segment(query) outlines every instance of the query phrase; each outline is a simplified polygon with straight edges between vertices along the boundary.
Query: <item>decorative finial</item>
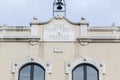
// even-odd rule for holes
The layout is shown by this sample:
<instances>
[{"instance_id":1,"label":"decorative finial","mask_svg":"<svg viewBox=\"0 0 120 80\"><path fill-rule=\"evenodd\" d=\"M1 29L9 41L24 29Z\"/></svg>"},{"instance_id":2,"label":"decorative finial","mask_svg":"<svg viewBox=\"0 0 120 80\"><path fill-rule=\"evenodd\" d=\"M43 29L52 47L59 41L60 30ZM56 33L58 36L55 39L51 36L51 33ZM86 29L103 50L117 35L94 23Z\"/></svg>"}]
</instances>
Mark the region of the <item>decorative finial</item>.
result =
<instances>
[{"instance_id":1,"label":"decorative finial","mask_svg":"<svg viewBox=\"0 0 120 80\"><path fill-rule=\"evenodd\" d=\"M113 22L112 27L116 27L116 24L114 23Z\"/></svg>"},{"instance_id":2,"label":"decorative finial","mask_svg":"<svg viewBox=\"0 0 120 80\"><path fill-rule=\"evenodd\" d=\"M33 20L38 20L38 18L37 17L33 17Z\"/></svg>"},{"instance_id":3,"label":"decorative finial","mask_svg":"<svg viewBox=\"0 0 120 80\"><path fill-rule=\"evenodd\" d=\"M85 25L89 26L89 24L86 19L85 17L81 17L80 25Z\"/></svg>"},{"instance_id":4,"label":"decorative finial","mask_svg":"<svg viewBox=\"0 0 120 80\"><path fill-rule=\"evenodd\" d=\"M59 14L54 15L56 14L54 13L64 14L65 17L66 15L66 4L64 0L55 0L53 4L53 16L55 16Z\"/></svg>"},{"instance_id":5,"label":"decorative finial","mask_svg":"<svg viewBox=\"0 0 120 80\"><path fill-rule=\"evenodd\" d=\"M32 24L37 25L39 24L38 17L33 17L33 19L30 23L30 25L34 25Z\"/></svg>"},{"instance_id":6,"label":"decorative finial","mask_svg":"<svg viewBox=\"0 0 120 80\"><path fill-rule=\"evenodd\" d=\"M81 17L81 20L86 20L86 18L85 17Z\"/></svg>"},{"instance_id":7,"label":"decorative finial","mask_svg":"<svg viewBox=\"0 0 120 80\"><path fill-rule=\"evenodd\" d=\"M5 28L9 25L6 24L4 24L3 27Z\"/></svg>"}]
</instances>

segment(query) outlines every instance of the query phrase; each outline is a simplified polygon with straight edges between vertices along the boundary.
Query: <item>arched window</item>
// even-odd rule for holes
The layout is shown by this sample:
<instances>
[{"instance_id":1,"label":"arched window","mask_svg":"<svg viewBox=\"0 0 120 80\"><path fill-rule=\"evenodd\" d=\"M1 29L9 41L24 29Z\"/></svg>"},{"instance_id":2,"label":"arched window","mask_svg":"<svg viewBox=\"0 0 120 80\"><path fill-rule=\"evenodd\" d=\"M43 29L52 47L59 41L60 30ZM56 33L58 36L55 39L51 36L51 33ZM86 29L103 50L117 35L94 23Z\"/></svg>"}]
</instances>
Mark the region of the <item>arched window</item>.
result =
<instances>
[{"instance_id":1,"label":"arched window","mask_svg":"<svg viewBox=\"0 0 120 80\"><path fill-rule=\"evenodd\" d=\"M99 80L99 72L97 68L92 65L88 64L81 64L77 66L73 69L72 74L72 80Z\"/></svg>"},{"instance_id":2,"label":"arched window","mask_svg":"<svg viewBox=\"0 0 120 80\"><path fill-rule=\"evenodd\" d=\"M31 63L32 64L28 64L22 67L19 71L19 79L17 80L45 80L45 69L41 66L37 64Z\"/></svg>"}]
</instances>

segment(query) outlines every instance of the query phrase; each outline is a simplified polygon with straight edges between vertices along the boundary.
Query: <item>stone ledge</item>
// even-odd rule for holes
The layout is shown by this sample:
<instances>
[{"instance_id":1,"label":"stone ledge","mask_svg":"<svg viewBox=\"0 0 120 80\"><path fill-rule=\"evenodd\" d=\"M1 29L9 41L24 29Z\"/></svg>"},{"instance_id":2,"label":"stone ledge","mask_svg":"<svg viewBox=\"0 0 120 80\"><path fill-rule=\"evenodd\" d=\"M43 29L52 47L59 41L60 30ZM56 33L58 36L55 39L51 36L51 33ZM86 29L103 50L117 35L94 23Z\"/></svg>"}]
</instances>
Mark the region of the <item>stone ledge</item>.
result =
<instances>
[{"instance_id":1,"label":"stone ledge","mask_svg":"<svg viewBox=\"0 0 120 80\"><path fill-rule=\"evenodd\" d=\"M76 39L80 42L79 43L83 42L92 43L119 43L120 41L120 36L88 36L84 37L81 37Z\"/></svg>"}]
</instances>

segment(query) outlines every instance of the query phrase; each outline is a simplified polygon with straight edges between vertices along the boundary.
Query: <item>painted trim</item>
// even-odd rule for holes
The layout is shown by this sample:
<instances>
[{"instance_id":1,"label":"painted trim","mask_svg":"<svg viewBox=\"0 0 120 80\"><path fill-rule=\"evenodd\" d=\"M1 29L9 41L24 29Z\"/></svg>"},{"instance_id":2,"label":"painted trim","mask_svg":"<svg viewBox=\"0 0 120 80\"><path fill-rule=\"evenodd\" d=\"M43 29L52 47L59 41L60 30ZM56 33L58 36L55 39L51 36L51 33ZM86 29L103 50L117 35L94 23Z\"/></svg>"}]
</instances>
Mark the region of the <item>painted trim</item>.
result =
<instances>
[{"instance_id":1,"label":"painted trim","mask_svg":"<svg viewBox=\"0 0 120 80\"><path fill-rule=\"evenodd\" d=\"M77 66L81 64L87 63L85 64L90 64L97 68L99 72L99 80L103 80L103 76L106 72L105 71L105 64L103 63L96 62L96 61L91 59L87 57L81 57L81 58L72 62L66 64L66 73L68 76L68 80L72 80L72 70Z\"/></svg>"},{"instance_id":2,"label":"painted trim","mask_svg":"<svg viewBox=\"0 0 120 80\"><path fill-rule=\"evenodd\" d=\"M49 73L50 75L52 73L51 64L49 63L47 63L37 58L31 57L29 57L25 59L24 60L19 62L13 61L12 68L12 72L14 76L14 80L18 80L19 74L19 70L25 65L29 63L35 63L41 66L45 69L45 80L48 80Z\"/></svg>"}]
</instances>

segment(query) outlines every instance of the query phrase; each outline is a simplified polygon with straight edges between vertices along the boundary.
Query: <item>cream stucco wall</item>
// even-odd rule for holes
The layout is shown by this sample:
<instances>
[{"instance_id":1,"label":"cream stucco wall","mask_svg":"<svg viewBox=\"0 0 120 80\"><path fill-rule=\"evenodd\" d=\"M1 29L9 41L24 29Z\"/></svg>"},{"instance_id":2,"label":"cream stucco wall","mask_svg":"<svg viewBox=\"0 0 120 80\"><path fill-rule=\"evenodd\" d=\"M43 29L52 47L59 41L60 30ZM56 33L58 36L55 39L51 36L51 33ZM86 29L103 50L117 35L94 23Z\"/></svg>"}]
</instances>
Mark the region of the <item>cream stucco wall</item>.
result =
<instances>
[{"instance_id":1,"label":"cream stucco wall","mask_svg":"<svg viewBox=\"0 0 120 80\"><path fill-rule=\"evenodd\" d=\"M83 36L86 40L86 37L90 37L92 34L88 32L86 32L88 35L84 36L80 34L82 32L80 27L84 27L82 26L83 24L86 28L83 28L87 31L87 26L88 26L83 20L82 23L71 23L65 19L64 18L59 20L68 25L69 26L74 28L75 34L75 41L44 41L43 34L44 36L44 27L48 26L52 26L58 19L54 19L50 21L47 23L35 23L34 25L37 25L38 29L38 33L37 36L41 39L37 41L26 41L28 38L25 37L24 36L25 35L31 35L31 33L30 33L32 28L30 29L31 30L20 32L25 34L24 35L22 36L25 38L25 41L17 41L18 39L14 38L16 39L12 42L8 40L10 39L8 37L6 42L5 40L4 42L4 37L1 37L0 46L0 64L1 62L0 69L0 80L15 80L15 73L13 74L12 70L14 66L13 67L13 62L21 62L25 59L29 58L30 57L34 57L41 60L46 63L50 63L51 66L50 69L51 70L49 74L45 76L48 76L47 80L57 80L55 79L62 80L68 80L68 75L66 72L66 64L68 63L75 62L73 61L80 59L83 55L83 57L87 57L96 62L104 63L104 73L107 73L102 76L103 80L119 80L120 78L120 54L119 47L120 49L119 37L115 38L114 40L118 41L116 42L112 42L112 39L108 44L106 37L104 41L102 39L98 40L98 43L94 42L94 39L89 41L88 42L83 40L83 45L81 45L81 41L76 39L78 38L82 39ZM104 33L107 34L109 33L108 32L104 32L102 33L104 36ZM19 34L16 30L15 35ZM11 32L13 35L14 36L13 32L11 30ZM32 26L32 25L30 26L31 28ZM111 34L111 33L109 34L110 36ZM97 32L96 35L97 37Z\"/></svg>"}]
</instances>

